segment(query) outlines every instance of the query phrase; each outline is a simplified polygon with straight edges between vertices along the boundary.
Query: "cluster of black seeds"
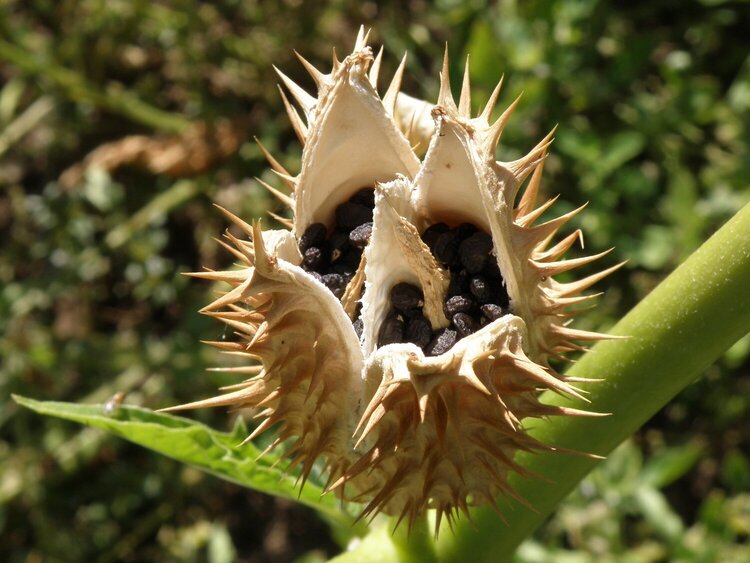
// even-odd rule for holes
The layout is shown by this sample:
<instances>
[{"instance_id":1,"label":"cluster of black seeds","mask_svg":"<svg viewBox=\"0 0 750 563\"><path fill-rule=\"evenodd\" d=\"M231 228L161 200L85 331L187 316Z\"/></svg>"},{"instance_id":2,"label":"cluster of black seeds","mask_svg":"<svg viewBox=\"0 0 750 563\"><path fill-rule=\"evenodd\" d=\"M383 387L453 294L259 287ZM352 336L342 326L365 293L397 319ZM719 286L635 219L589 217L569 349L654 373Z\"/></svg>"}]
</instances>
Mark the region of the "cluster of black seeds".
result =
<instances>
[{"instance_id":1,"label":"cluster of black seeds","mask_svg":"<svg viewBox=\"0 0 750 563\"><path fill-rule=\"evenodd\" d=\"M329 288L334 295L340 299L359 266L363 250L369 241L373 226L374 188L366 187L356 192L350 199L337 207L335 211L335 223L330 233L323 223L312 223L299 238L298 245L303 258L301 267Z\"/></svg>"},{"instance_id":2,"label":"cluster of black seeds","mask_svg":"<svg viewBox=\"0 0 750 563\"><path fill-rule=\"evenodd\" d=\"M422 348L426 355L439 355L450 349L457 341L509 312L509 298L493 252L492 238L479 230L473 225L466 222L452 229L444 223L436 223L422 233L423 240L441 266L448 270L450 279L443 310L450 323L448 327L434 331L423 314L423 294L418 287L405 283L396 284L391 291L391 307L382 324L378 336L378 346L399 342L411 342Z\"/></svg>"},{"instance_id":3,"label":"cluster of black seeds","mask_svg":"<svg viewBox=\"0 0 750 563\"><path fill-rule=\"evenodd\" d=\"M406 342L412 342L424 350L428 350L434 337L430 322L423 315L424 296L420 288L411 284L403 282L393 286L390 293L391 308L382 323L378 335L378 347L393 343Z\"/></svg>"}]
</instances>

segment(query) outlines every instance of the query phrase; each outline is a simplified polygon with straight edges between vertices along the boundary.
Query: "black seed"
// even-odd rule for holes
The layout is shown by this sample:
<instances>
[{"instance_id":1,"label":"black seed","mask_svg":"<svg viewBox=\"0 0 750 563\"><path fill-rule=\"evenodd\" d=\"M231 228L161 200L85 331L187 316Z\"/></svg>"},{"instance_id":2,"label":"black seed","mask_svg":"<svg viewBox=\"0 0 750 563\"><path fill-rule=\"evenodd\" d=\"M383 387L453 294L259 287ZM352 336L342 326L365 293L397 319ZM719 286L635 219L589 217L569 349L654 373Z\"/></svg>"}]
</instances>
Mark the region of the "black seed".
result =
<instances>
[{"instance_id":1,"label":"black seed","mask_svg":"<svg viewBox=\"0 0 750 563\"><path fill-rule=\"evenodd\" d=\"M474 301L469 296L463 295L457 295L451 297L445 301L444 308L444 312L447 318L452 318L457 313L465 313L471 310L474 305Z\"/></svg>"},{"instance_id":2,"label":"black seed","mask_svg":"<svg viewBox=\"0 0 750 563\"><path fill-rule=\"evenodd\" d=\"M434 246L436 241L440 234L444 233L449 231L450 229L447 224L443 223L436 223L427 228L422 234L421 237L423 241L430 249L434 254Z\"/></svg>"},{"instance_id":3,"label":"black seed","mask_svg":"<svg viewBox=\"0 0 750 563\"><path fill-rule=\"evenodd\" d=\"M350 248L349 237L349 231L337 231L333 233L333 234L328 241L332 250L332 260L334 261L338 259L343 252Z\"/></svg>"},{"instance_id":4,"label":"black seed","mask_svg":"<svg viewBox=\"0 0 750 563\"><path fill-rule=\"evenodd\" d=\"M323 283L323 279L321 274L317 272L313 271L309 271L308 274L310 275L318 281L318 282Z\"/></svg>"},{"instance_id":5,"label":"black seed","mask_svg":"<svg viewBox=\"0 0 750 563\"><path fill-rule=\"evenodd\" d=\"M477 227L470 223L461 223L456 229L457 234L461 240L465 239L472 235L478 231Z\"/></svg>"},{"instance_id":6,"label":"black seed","mask_svg":"<svg viewBox=\"0 0 750 563\"><path fill-rule=\"evenodd\" d=\"M298 243L300 251L303 253L311 246L319 246L325 239L327 230L324 224L320 223L313 223L306 229L300 238Z\"/></svg>"},{"instance_id":7,"label":"black seed","mask_svg":"<svg viewBox=\"0 0 750 563\"><path fill-rule=\"evenodd\" d=\"M469 290L479 303L486 303L492 300L494 294L492 286L487 279L481 276L473 276L469 282Z\"/></svg>"},{"instance_id":8,"label":"black seed","mask_svg":"<svg viewBox=\"0 0 750 563\"><path fill-rule=\"evenodd\" d=\"M350 202L360 204L370 208L374 208L375 204L375 195L374 188L366 187L356 192L349 200Z\"/></svg>"},{"instance_id":9,"label":"black seed","mask_svg":"<svg viewBox=\"0 0 750 563\"><path fill-rule=\"evenodd\" d=\"M346 282L345 278L341 274L335 273L330 273L322 275L322 281L337 298L341 298L343 294L346 287Z\"/></svg>"},{"instance_id":10,"label":"black seed","mask_svg":"<svg viewBox=\"0 0 750 563\"><path fill-rule=\"evenodd\" d=\"M320 270L324 266L325 256L324 251L320 248L316 246L311 246L304 251L302 265L303 269L310 271L315 270Z\"/></svg>"},{"instance_id":11,"label":"black seed","mask_svg":"<svg viewBox=\"0 0 750 563\"><path fill-rule=\"evenodd\" d=\"M349 265L340 261L331 266L329 273L333 273L341 275L347 283L355 273L355 269Z\"/></svg>"},{"instance_id":12,"label":"black seed","mask_svg":"<svg viewBox=\"0 0 750 563\"><path fill-rule=\"evenodd\" d=\"M416 315L408 320L407 323L405 333L405 339L407 342L411 342L423 349L428 345L432 337L432 330L429 321L420 313L418 316Z\"/></svg>"},{"instance_id":13,"label":"black seed","mask_svg":"<svg viewBox=\"0 0 750 563\"><path fill-rule=\"evenodd\" d=\"M450 281L447 291L447 296L452 296L467 293L469 290L469 274L464 270L459 271L451 274Z\"/></svg>"},{"instance_id":14,"label":"black seed","mask_svg":"<svg viewBox=\"0 0 750 563\"><path fill-rule=\"evenodd\" d=\"M335 212L337 228L353 229L364 223L372 221L373 213L372 209L358 203L346 202L337 207Z\"/></svg>"},{"instance_id":15,"label":"black seed","mask_svg":"<svg viewBox=\"0 0 750 563\"><path fill-rule=\"evenodd\" d=\"M467 238L460 243L458 250L458 255L461 263L470 274L479 273L485 266L488 260L490 251L492 250L492 240L490 236L484 233L477 232Z\"/></svg>"},{"instance_id":16,"label":"black seed","mask_svg":"<svg viewBox=\"0 0 750 563\"><path fill-rule=\"evenodd\" d=\"M450 268L458 265L458 256L459 240L455 231L449 231L439 235L435 242L432 252L438 262Z\"/></svg>"},{"instance_id":17,"label":"black seed","mask_svg":"<svg viewBox=\"0 0 750 563\"><path fill-rule=\"evenodd\" d=\"M388 344L396 343L404 341L404 322L401 317L391 312L383 321L378 334L378 346L384 346Z\"/></svg>"},{"instance_id":18,"label":"black seed","mask_svg":"<svg viewBox=\"0 0 750 563\"><path fill-rule=\"evenodd\" d=\"M438 331L425 349L425 353L430 356L434 356L442 354L449 350L455 343L457 339L457 335L456 331L446 328Z\"/></svg>"},{"instance_id":19,"label":"black seed","mask_svg":"<svg viewBox=\"0 0 750 563\"><path fill-rule=\"evenodd\" d=\"M487 262L482 272L485 277L493 279L503 279L499 268L497 262L493 256Z\"/></svg>"},{"instance_id":20,"label":"black seed","mask_svg":"<svg viewBox=\"0 0 750 563\"><path fill-rule=\"evenodd\" d=\"M465 313L457 313L452 318L452 322L459 336L462 338L471 334L477 330L477 324L472 317Z\"/></svg>"},{"instance_id":21,"label":"black seed","mask_svg":"<svg viewBox=\"0 0 750 563\"><path fill-rule=\"evenodd\" d=\"M501 279L495 292L495 297L493 301L502 307L507 311L509 310L510 299L508 295L507 290L504 286Z\"/></svg>"},{"instance_id":22,"label":"black seed","mask_svg":"<svg viewBox=\"0 0 750 563\"><path fill-rule=\"evenodd\" d=\"M491 322L488 318L483 315L482 314L479 321L480 327L484 327L485 326Z\"/></svg>"},{"instance_id":23,"label":"black seed","mask_svg":"<svg viewBox=\"0 0 750 563\"><path fill-rule=\"evenodd\" d=\"M360 338L361 338L363 330L363 322L361 318L357 318L357 319L353 321L353 327L359 339Z\"/></svg>"},{"instance_id":24,"label":"black seed","mask_svg":"<svg viewBox=\"0 0 750 563\"><path fill-rule=\"evenodd\" d=\"M491 255L482 272L482 276L486 278L495 291L496 302L501 306L507 310L510 301L505 286L502 276L494 256Z\"/></svg>"},{"instance_id":25,"label":"black seed","mask_svg":"<svg viewBox=\"0 0 750 563\"><path fill-rule=\"evenodd\" d=\"M349 274L353 273L353 269L349 265L345 264L339 260L330 265L330 268L324 273L334 273L342 275Z\"/></svg>"},{"instance_id":26,"label":"black seed","mask_svg":"<svg viewBox=\"0 0 750 563\"><path fill-rule=\"evenodd\" d=\"M349 233L349 242L356 247L363 248L368 244L373 230L373 222L367 222L357 227Z\"/></svg>"},{"instance_id":27,"label":"black seed","mask_svg":"<svg viewBox=\"0 0 750 563\"><path fill-rule=\"evenodd\" d=\"M351 248L343 253L339 261L344 264L355 270L357 269L360 263L362 254L362 249L356 248Z\"/></svg>"},{"instance_id":28,"label":"black seed","mask_svg":"<svg viewBox=\"0 0 750 563\"><path fill-rule=\"evenodd\" d=\"M484 316L490 321L496 320L505 314L506 312L503 308L496 304L488 304L480 305L480 309Z\"/></svg>"},{"instance_id":29,"label":"black seed","mask_svg":"<svg viewBox=\"0 0 750 563\"><path fill-rule=\"evenodd\" d=\"M393 286L390 293L391 303L398 311L406 311L423 306L423 294L420 288L414 285L404 282Z\"/></svg>"},{"instance_id":30,"label":"black seed","mask_svg":"<svg viewBox=\"0 0 750 563\"><path fill-rule=\"evenodd\" d=\"M507 310L507 311L512 312L510 306L510 298L505 289L506 288L502 288L502 290L499 295L499 304Z\"/></svg>"}]
</instances>

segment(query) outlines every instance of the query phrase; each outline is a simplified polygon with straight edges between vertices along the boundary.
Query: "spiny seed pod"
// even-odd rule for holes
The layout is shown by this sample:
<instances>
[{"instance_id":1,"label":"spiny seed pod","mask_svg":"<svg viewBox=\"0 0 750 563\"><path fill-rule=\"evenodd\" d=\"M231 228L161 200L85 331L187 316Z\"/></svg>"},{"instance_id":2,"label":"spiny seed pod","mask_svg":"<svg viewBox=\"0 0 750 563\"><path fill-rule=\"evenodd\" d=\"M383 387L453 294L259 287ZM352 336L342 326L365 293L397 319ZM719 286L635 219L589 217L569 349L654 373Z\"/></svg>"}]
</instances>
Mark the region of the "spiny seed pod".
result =
<instances>
[{"instance_id":1,"label":"spiny seed pod","mask_svg":"<svg viewBox=\"0 0 750 563\"><path fill-rule=\"evenodd\" d=\"M582 236L578 230L553 244L556 232L583 208L537 225L537 220L554 202L536 203L551 133L521 159L501 163L494 159L500 136L518 99L495 122L490 122L500 83L479 116L471 117L468 68L457 105L451 93L446 55L437 103L432 106L399 93L403 61L382 98L376 88L382 52L374 57L361 30L353 52L325 75L300 57L318 87L315 98L279 71L297 106L281 95L295 130L304 146L300 173L293 176L266 152L272 168L291 190L291 196L266 185L294 213L287 230L263 230L225 212L249 238L242 241L227 231L228 247L242 265L239 269L194 274L232 286L201 312L220 319L235 331L236 339L211 344L249 362L228 371L251 376L217 397L173 408L225 406L256 409L260 423L248 440L273 427L277 436L268 449L283 447L305 482L316 460L323 458L329 477L328 488L344 499L365 504L363 516L386 513L411 522L430 508L449 520L472 505L494 504L500 495L517 496L508 484L509 472L526 473L513 459L517 451L555 450L531 438L521 426L525 418L593 413L539 403L538 395L544 389L583 399L573 380L556 372L547 361L584 348L575 342L604 339L608 336L567 327L575 306L596 296L581 293L620 265L577 281L561 283L554 276L592 262L607 253L562 261L562 256ZM427 149L422 161L412 148L417 142Z\"/></svg>"}]
</instances>

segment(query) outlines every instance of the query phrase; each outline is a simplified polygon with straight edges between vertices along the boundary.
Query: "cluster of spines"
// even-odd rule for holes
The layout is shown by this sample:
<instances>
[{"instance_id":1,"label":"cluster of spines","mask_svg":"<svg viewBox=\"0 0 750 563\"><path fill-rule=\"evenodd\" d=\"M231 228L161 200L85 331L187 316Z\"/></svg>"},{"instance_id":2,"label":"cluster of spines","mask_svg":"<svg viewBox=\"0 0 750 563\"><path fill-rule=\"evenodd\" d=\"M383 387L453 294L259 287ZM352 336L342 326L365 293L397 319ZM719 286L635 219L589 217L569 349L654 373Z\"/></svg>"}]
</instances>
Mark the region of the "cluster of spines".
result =
<instances>
[{"instance_id":1,"label":"cluster of spines","mask_svg":"<svg viewBox=\"0 0 750 563\"><path fill-rule=\"evenodd\" d=\"M512 459L516 451L560 451L532 439L523 429L521 421L526 418L556 415L593 416L598 414L569 408L543 405L536 399L540 388L583 399L579 392L566 381L556 378L527 358L520 346L520 333L511 329L496 340L490 350L473 358L470 366L459 367L461 350L454 354L448 353L445 364L402 357L409 365L412 379L398 379L393 372L383 374L383 381L364 413L355 434L358 446L369 440L369 447L332 487L355 481L360 474L382 474L377 491L361 490L351 500L366 502L362 517L384 512L397 515L397 523L406 520L410 528L417 517L430 507L436 510L437 521L436 532L443 515L450 524L459 511L469 517L468 507L474 504L487 504L502 516L496 502L497 497L510 497L525 505L524 501L508 484L507 476L511 471L527 477L532 476ZM461 464L470 459L470 468Z\"/></svg>"},{"instance_id":2,"label":"cluster of spines","mask_svg":"<svg viewBox=\"0 0 750 563\"><path fill-rule=\"evenodd\" d=\"M570 328L568 324L574 316L588 309L584 308L570 309L598 297L601 293L583 294L586 290L600 280L623 266L625 261L576 281L564 283L556 281L554 276L588 265L609 254L613 249L581 258L563 259L564 254L578 241L583 247L583 237L579 228L553 245L553 240L559 230L585 208L585 204L567 213L538 225L533 224L556 202L556 197L536 206L546 148L542 158L533 167L533 174L514 212L512 235L518 244L519 255L525 257L521 264L523 273L527 278L529 312L534 318L532 337L537 353L536 359L548 367L548 358L568 360L566 353L588 350L574 341L593 341L614 338L608 335ZM519 184L526 178L521 176Z\"/></svg>"},{"instance_id":3,"label":"cluster of spines","mask_svg":"<svg viewBox=\"0 0 750 563\"><path fill-rule=\"evenodd\" d=\"M219 320L233 330L234 337L224 340L203 342L253 365L217 369L250 377L242 382L220 389L226 393L219 396L170 408L165 411L224 406L240 409L251 408L256 410L255 418L262 421L247 438L246 442L277 425L275 438L259 457L285 443L285 452L279 459L291 459L285 470L300 469L300 479L304 485L317 459L324 456L327 461L326 470L332 480L340 475L348 463L345 448L348 441L343 435L337 410L346 403L348 372L341 369L341 359L330 359L339 350L329 342L322 344L319 317L308 304L299 302L302 294L278 273L278 260L266 251L259 224L250 225L222 208L229 219L249 236L249 240L238 239L229 230L225 234L228 242L218 241L233 254L244 267L236 270L196 272L188 275L214 282L223 282L233 286L200 312Z\"/></svg>"}]
</instances>

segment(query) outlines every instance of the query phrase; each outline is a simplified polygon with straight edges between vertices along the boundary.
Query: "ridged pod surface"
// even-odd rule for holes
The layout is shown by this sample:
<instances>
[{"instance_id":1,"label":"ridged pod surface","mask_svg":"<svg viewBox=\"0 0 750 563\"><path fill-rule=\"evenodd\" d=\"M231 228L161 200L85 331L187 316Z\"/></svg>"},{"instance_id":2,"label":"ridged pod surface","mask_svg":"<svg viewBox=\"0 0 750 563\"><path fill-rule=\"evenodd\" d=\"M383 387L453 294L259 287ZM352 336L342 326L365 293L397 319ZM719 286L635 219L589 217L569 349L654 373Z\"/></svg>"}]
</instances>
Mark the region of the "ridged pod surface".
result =
<instances>
[{"instance_id":1,"label":"ridged pod surface","mask_svg":"<svg viewBox=\"0 0 750 563\"><path fill-rule=\"evenodd\" d=\"M605 335L568 328L572 307L596 296L581 293L620 265L574 282L560 283L554 276L596 260L603 255L564 260L563 255L582 236L578 230L554 243L556 234L580 209L539 224L538 219L555 201L536 204L543 166L552 132L524 157L511 162L495 161L496 146L518 99L496 121L489 121L501 86L496 88L482 113L471 118L468 67L457 105L451 93L446 55L437 104L431 105L399 93L403 61L382 98L376 89L382 51L375 58L361 30L353 52L325 75L300 57L318 87L315 97L278 72L296 106L282 93L284 104L303 148L300 174L292 175L266 152L270 164L291 190L291 195L265 185L294 212L287 230L264 230L225 212L248 238L240 240L228 232L226 246L242 265L237 270L201 272L193 275L232 286L202 311L225 322L235 333L233 340L211 343L248 363L229 370L250 377L217 397L172 408L179 409L218 406L255 409L261 422L248 440L274 426L277 436L269 448L282 447L306 480L316 460L323 459L329 476L328 488L347 500L363 503L365 516L383 512L411 523L428 509L436 509L438 523L480 503L495 506L498 496L518 497L508 485L509 472L526 473L513 459L516 451L555 450L531 438L523 429L524 418L554 415L581 416L596 413L545 405L537 399L545 388L585 400L569 379L554 370L547 361L584 348L577 342L604 339ZM469 223L491 236L492 256L500 270L509 302L506 312L435 356L411 342L378 343L378 334L389 312L391 289L404 282L422 289L423 313L433 331L449 325L443 305L452 274L438 262L419 234L438 222L454 225ZM300 238L310 226L319 222L331 229L338 207L364 186L375 187L375 200L370 241L340 298L302 265ZM425 152L421 160L413 148L417 143ZM361 337L352 323L360 322Z\"/></svg>"}]
</instances>

